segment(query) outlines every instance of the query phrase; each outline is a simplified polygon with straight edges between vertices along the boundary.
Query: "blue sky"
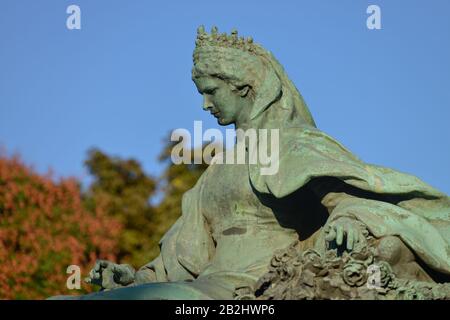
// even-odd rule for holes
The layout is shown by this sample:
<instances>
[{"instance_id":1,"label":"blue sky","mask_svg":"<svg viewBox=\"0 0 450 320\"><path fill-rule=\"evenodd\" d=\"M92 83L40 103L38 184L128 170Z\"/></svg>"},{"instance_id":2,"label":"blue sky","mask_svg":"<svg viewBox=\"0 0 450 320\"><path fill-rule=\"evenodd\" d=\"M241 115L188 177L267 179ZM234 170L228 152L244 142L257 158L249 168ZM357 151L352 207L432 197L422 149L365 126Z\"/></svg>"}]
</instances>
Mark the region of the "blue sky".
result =
<instances>
[{"instance_id":1,"label":"blue sky","mask_svg":"<svg viewBox=\"0 0 450 320\"><path fill-rule=\"evenodd\" d=\"M414 174L448 194L450 188L450 0L369 1L188 1L125 1L49 0L33 1L11 0L0 3L0 144L10 153L18 151L26 162L45 172L51 167L57 176L74 175L87 182L87 174L82 164L88 149L95 146L111 154L138 159L149 173L158 175L163 167L156 161L164 138L174 128L193 129L193 120L203 120L205 128L218 128L215 120L201 109L201 100L191 80L192 53L197 25L204 24L208 29L216 24L220 31L229 31L235 26L242 35L250 35L276 56L301 92L309 106L319 128L336 138L366 162L383 165ZM66 25L66 9L71 3L81 7L82 30L67 30ZM366 29L366 8L370 3L381 7L382 30Z\"/></svg>"}]
</instances>

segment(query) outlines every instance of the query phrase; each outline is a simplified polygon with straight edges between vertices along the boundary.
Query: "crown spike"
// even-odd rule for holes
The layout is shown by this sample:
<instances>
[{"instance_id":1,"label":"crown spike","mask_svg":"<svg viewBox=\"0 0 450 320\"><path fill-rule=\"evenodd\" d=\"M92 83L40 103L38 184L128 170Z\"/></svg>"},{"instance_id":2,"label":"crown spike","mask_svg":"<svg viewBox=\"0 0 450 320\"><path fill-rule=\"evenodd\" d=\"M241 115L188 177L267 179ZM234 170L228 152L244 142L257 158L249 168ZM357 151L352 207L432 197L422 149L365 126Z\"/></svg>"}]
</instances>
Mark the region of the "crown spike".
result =
<instances>
[{"instance_id":1,"label":"crown spike","mask_svg":"<svg viewBox=\"0 0 450 320\"><path fill-rule=\"evenodd\" d=\"M225 33L218 34L218 29L215 25L211 29L211 34L206 33L203 24L197 30L196 48L199 48L205 46L215 46L227 48L233 48L248 52L254 54L261 52L260 48L255 44L253 42L253 38L251 37L243 38L245 37L238 37L238 32L234 27L229 35Z\"/></svg>"}]
</instances>

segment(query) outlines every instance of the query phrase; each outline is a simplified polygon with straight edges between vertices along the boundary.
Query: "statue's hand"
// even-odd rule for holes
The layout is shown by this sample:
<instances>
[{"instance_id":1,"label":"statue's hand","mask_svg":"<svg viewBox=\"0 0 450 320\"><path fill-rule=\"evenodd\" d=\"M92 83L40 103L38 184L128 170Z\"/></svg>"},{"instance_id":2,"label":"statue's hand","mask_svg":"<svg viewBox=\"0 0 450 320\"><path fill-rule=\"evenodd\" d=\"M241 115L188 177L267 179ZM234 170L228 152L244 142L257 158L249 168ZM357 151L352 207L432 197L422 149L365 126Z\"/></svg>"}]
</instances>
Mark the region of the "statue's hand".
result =
<instances>
[{"instance_id":1,"label":"statue's hand","mask_svg":"<svg viewBox=\"0 0 450 320\"><path fill-rule=\"evenodd\" d=\"M346 217L342 217L333 221L328 224L325 230L325 239L328 244L334 244L338 247L344 245L344 249L348 251L352 251L357 248L361 248L366 246L366 240L367 230L363 224L357 220L350 218Z\"/></svg>"},{"instance_id":2,"label":"statue's hand","mask_svg":"<svg viewBox=\"0 0 450 320\"><path fill-rule=\"evenodd\" d=\"M102 287L102 289L112 289L120 287L126 286L134 282L135 276L135 272L134 268L129 265L125 264L117 264L104 260L97 260L95 266L90 272L89 277L84 280L88 283L98 285Z\"/></svg>"}]
</instances>

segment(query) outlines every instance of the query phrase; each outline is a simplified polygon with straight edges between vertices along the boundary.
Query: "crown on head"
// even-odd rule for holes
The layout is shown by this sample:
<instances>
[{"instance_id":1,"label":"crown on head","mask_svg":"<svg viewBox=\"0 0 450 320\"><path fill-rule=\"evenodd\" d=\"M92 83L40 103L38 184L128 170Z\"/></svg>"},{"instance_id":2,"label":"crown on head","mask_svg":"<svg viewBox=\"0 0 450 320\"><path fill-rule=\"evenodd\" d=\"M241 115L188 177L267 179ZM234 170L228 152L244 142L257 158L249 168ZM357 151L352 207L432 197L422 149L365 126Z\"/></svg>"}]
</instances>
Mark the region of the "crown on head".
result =
<instances>
[{"instance_id":1,"label":"crown on head","mask_svg":"<svg viewBox=\"0 0 450 320\"><path fill-rule=\"evenodd\" d=\"M209 35L206 31L203 25L197 29L197 33L196 46L198 48L204 46L213 46L238 49L249 52L253 53L257 53L260 49L253 41L252 37L238 37L238 31L235 29L232 30L230 35L223 33L219 34L217 26L213 26Z\"/></svg>"}]
</instances>

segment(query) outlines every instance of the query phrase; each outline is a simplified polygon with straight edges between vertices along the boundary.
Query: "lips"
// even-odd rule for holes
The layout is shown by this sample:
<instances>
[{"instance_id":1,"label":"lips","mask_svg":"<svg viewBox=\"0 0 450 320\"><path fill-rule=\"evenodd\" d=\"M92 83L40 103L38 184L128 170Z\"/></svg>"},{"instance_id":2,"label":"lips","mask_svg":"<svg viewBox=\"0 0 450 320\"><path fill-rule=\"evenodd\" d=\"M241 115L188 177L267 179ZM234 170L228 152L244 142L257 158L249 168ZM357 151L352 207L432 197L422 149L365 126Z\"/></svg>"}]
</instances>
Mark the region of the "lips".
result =
<instances>
[{"instance_id":1,"label":"lips","mask_svg":"<svg viewBox=\"0 0 450 320\"><path fill-rule=\"evenodd\" d=\"M220 112L218 111L211 111L211 114L216 117L217 116L218 116Z\"/></svg>"}]
</instances>

